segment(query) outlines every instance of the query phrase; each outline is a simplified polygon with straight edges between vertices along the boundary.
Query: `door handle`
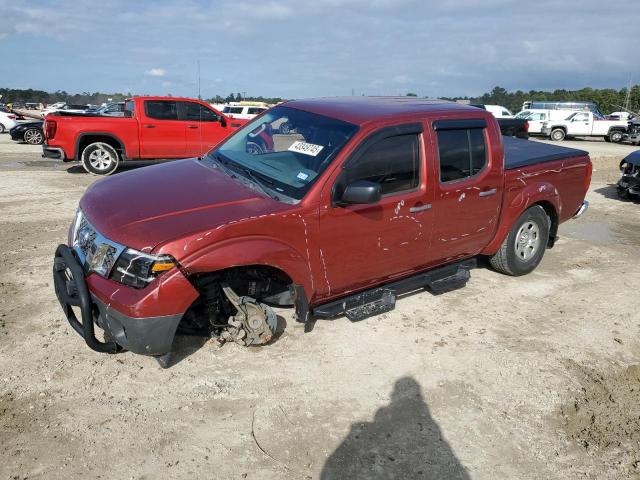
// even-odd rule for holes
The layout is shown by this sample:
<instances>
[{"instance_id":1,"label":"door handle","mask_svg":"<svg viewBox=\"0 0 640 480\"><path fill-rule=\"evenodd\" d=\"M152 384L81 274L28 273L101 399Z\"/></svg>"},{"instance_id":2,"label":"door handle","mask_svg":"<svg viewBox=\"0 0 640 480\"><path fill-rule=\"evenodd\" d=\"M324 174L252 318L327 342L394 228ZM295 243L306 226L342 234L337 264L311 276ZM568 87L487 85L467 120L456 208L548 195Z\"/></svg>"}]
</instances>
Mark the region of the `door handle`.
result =
<instances>
[{"instance_id":1,"label":"door handle","mask_svg":"<svg viewBox=\"0 0 640 480\"><path fill-rule=\"evenodd\" d=\"M187 125L187 128L192 129L196 129L199 127L195 125Z\"/></svg>"},{"instance_id":2,"label":"door handle","mask_svg":"<svg viewBox=\"0 0 640 480\"><path fill-rule=\"evenodd\" d=\"M155 125L147 124L146 125L145 123L144 128L155 128Z\"/></svg>"},{"instance_id":3,"label":"door handle","mask_svg":"<svg viewBox=\"0 0 640 480\"><path fill-rule=\"evenodd\" d=\"M409 211L412 213L415 213L431 209L432 205L430 204L424 204L422 205L421 205L410 207Z\"/></svg>"},{"instance_id":4,"label":"door handle","mask_svg":"<svg viewBox=\"0 0 640 480\"><path fill-rule=\"evenodd\" d=\"M493 195L497 193L497 189L495 188L492 189L479 192L479 197L485 197Z\"/></svg>"}]
</instances>

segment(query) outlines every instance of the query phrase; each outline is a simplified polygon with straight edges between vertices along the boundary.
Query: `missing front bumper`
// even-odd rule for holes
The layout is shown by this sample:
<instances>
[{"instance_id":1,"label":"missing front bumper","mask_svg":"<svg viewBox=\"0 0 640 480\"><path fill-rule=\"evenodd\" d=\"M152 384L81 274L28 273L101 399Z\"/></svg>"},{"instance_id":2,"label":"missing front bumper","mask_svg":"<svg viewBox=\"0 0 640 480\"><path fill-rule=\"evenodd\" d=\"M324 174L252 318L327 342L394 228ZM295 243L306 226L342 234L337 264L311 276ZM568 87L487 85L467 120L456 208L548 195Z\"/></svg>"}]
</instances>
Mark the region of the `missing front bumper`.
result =
<instances>
[{"instance_id":1,"label":"missing front bumper","mask_svg":"<svg viewBox=\"0 0 640 480\"><path fill-rule=\"evenodd\" d=\"M178 324L182 318L182 314L153 317L135 318L123 314L101 301L89 292L82 267L69 247L65 245L59 245L55 254L53 272L55 292L67 319L76 332L82 336L89 347L98 352L115 353L123 349L139 354L152 355L163 355L170 351ZM99 341L95 334L95 325L105 330L105 341ZM79 307L82 317L78 319L72 307Z\"/></svg>"}]
</instances>

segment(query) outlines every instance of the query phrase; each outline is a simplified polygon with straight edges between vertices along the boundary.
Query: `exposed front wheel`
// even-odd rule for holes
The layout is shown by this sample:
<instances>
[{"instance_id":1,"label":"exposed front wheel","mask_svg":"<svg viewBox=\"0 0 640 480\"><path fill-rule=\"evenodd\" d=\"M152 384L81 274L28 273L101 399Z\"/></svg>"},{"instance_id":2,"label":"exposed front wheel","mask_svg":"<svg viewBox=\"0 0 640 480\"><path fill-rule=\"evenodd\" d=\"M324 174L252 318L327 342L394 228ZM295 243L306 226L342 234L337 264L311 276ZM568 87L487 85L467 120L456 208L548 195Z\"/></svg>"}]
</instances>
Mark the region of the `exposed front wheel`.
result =
<instances>
[{"instance_id":1,"label":"exposed front wheel","mask_svg":"<svg viewBox=\"0 0 640 480\"><path fill-rule=\"evenodd\" d=\"M540 262L544 254L549 238L550 220L543 208L536 205L525 211L517 220L498 251L490 259L491 266L496 270L507 275L518 276L527 274L534 270Z\"/></svg>"},{"instance_id":2,"label":"exposed front wheel","mask_svg":"<svg viewBox=\"0 0 640 480\"><path fill-rule=\"evenodd\" d=\"M560 141L564 140L565 136L565 131L559 128L552 131L550 136L552 140L556 141Z\"/></svg>"},{"instance_id":3,"label":"exposed front wheel","mask_svg":"<svg viewBox=\"0 0 640 480\"><path fill-rule=\"evenodd\" d=\"M117 169L119 161L119 157L117 152L111 145L101 142L95 142L87 146L83 151L81 157L82 165L87 172L97 175L109 175Z\"/></svg>"}]
</instances>

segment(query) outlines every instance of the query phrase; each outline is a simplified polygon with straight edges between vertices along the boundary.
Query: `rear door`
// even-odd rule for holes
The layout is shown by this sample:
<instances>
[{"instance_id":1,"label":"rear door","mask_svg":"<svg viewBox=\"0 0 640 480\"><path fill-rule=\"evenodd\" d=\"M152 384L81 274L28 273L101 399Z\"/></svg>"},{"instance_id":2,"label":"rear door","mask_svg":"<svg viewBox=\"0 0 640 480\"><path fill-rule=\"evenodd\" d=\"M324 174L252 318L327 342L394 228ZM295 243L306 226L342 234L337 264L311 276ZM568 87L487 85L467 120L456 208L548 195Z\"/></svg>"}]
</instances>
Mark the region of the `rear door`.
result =
<instances>
[{"instance_id":1,"label":"rear door","mask_svg":"<svg viewBox=\"0 0 640 480\"><path fill-rule=\"evenodd\" d=\"M503 173L503 151L491 152L487 126L484 119L470 119L468 120L440 120L432 123L435 135L435 153L434 191L433 212L435 216L430 252L430 263L443 263L459 258L475 255L490 242L493 237L498 220L502 195Z\"/></svg>"},{"instance_id":2,"label":"rear door","mask_svg":"<svg viewBox=\"0 0 640 480\"><path fill-rule=\"evenodd\" d=\"M190 157L200 156L209 151L218 143L228 135L229 127L222 126L221 119L221 115L212 109L205 106L197 102L187 101L180 101L178 104L178 118L184 122L186 147L186 155Z\"/></svg>"},{"instance_id":3,"label":"rear door","mask_svg":"<svg viewBox=\"0 0 640 480\"><path fill-rule=\"evenodd\" d=\"M174 158L186 158L185 122L178 119L178 102L171 100L144 100L144 114L139 123L141 146L141 157L153 159Z\"/></svg>"}]
</instances>

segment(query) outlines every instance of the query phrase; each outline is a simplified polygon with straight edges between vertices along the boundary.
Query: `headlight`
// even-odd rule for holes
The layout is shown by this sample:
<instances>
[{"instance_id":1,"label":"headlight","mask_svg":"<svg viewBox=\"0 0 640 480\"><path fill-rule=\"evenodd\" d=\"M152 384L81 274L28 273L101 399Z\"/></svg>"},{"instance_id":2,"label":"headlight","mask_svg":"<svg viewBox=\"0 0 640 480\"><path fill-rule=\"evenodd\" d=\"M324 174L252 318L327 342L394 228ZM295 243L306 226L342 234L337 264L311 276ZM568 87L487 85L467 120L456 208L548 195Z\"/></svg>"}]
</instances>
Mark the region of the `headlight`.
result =
<instances>
[{"instance_id":1,"label":"headlight","mask_svg":"<svg viewBox=\"0 0 640 480\"><path fill-rule=\"evenodd\" d=\"M155 279L158 275L169 270L178 264L170 255L154 255L127 248L119 257L114 267L111 272L110 278L123 284L137 288L144 288Z\"/></svg>"}]
</instances>

